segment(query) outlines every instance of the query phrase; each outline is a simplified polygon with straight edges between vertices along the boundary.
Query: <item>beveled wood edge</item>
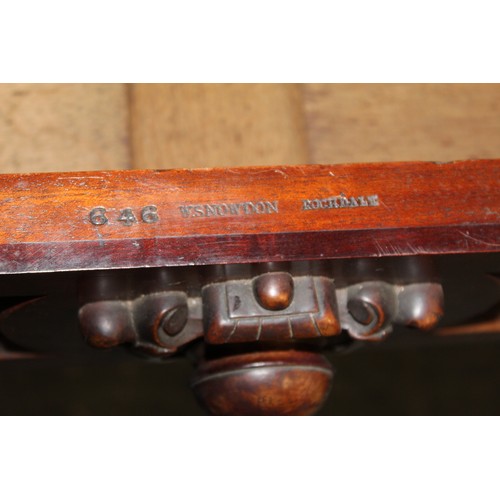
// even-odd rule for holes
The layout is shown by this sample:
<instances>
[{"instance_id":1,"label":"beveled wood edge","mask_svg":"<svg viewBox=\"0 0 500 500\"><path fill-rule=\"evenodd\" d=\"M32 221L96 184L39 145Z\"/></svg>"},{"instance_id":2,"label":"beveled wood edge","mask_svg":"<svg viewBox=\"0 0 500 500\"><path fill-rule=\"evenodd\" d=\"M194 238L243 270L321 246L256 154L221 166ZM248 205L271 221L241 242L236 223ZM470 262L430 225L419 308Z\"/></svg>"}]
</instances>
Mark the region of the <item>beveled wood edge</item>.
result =
<instances>
[{"instance_id":1,"label":"beveled wood edge","mask_svg":"<svg viewBox=\"0 0 500 500\"><path fill-rule=\"evenodd\" d=\"M48 243L20 243L0 246L0 274L18 274L63 271L73 271L227 264L350 258L483 253L500 252L499 224L443 226L430 227L284 233L238 234L110 240L105 242L91 241L58 242Z\"/></svg>"}]
</instances>

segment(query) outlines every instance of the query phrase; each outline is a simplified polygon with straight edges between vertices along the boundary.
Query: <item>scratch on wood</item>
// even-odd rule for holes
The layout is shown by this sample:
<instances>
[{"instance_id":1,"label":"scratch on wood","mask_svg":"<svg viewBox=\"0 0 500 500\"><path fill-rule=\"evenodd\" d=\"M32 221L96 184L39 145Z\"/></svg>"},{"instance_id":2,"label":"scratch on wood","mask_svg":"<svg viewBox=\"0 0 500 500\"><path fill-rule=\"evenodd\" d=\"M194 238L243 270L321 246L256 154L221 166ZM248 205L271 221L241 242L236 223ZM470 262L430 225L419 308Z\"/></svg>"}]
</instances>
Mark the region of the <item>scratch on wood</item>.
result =
<instances>
[{"instance_id":1,"label":"scratch on wood","mask_svg":"<svg viewBox=\"0 0 500 500\"><path fill-rule=\"evenodd\" d=\"M226 342L229 342L231 338L234 334L238 326L239 322L239 320L236 320L234 327L227 338Z\"/></svg>"},{"instance_id":2,"label":"scratch on wood","mask_svg":"<svg viewBox=\"0 0 500 500\"><path fill-rule=\"evenodd\" d=\"M68 180L66 179L79 180L98 179L104 179L100 176L63 176L65 177L60 177L56 180Z\"/></svg>"},{"instance_id":3,"label":"scratch on wood","mask_svg":"<svg viewBox=\"0 0 500 500\"><path fill-rule=\"evenodd\" d=\"M413 246L411 242L407 242L408 247L410 251L410 252L414 253L417 253L417 249Z\"/></svg>"},{"instance_id":4,"label":"scratch on wood","mask_svg":"<svg viewBox=\"0 0 500 500\"><path fill-rule=\"evenodd\" d=\"M276 169L274 170L275 172L280 174L286 178L288 178L288 175L286 173L279 169Z\"/></svg>"},{"instance_id":5,"label":"scratch on wood","mask_svg":"<svg viewBox=\"0 0 500 500\"><path fill-rule=\"evenodd\" d=\"M387 253L386 252L378 241L379 240L374 239L374 243L377 248L378 252L378 256L382 257L383 256Z\"/></svg>"},{"instance_id":6,"label":"scratch on wood","mask_svg":"<svg viewBox=\"0 0 500 500\"><path fill-rule=\"evenodd\" d=\"M258 331L257 333L256 340L258 341L260 338L262 330L262 318L260 318L259 321Z\"/></svg>"},{"instance_id":7,"label":"scratch on wood","mask_svg":"<svg viewBox=\"0 0 500 500\"><path fill-rule=\"evenodd\" d=\"M496 247L500 247L500 243L497 243L489 242L473 237L467 232L465 232L459 231L459 233L467 239L469 239L478 243L483 244L489 246Z\"/></svg>"},{"instance_id":8,"label":"scratch on wood","mask_svg":"<svg viewBox=\"0 0 500 500\"><path fill-rule=\"evenodd\" d=\"M309 314L309 316L311 320L317 334L317 336L321 337L322 335L315 318L312 314Z\"/></svg>"}]
</instances>

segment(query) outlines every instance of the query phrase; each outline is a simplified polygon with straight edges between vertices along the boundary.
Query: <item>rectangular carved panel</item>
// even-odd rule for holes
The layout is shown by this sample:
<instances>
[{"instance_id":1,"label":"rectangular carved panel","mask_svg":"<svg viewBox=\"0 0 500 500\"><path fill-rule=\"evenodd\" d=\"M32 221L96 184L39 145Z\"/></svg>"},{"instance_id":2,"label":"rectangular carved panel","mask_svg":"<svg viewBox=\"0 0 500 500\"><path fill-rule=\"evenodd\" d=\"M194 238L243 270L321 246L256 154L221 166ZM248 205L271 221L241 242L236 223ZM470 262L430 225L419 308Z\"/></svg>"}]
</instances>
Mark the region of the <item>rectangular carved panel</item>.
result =
<instances>
[{"instance_id":1,"label":"rectangular carved panel","mask_svg":"<svg viewBox=\"0 0 500 500\"><path fill-rule=\"evenodd\" d=\"M338 320L336 298L332 279L321 277L293 277L293 298L289 305L281 310L270 310L262 306L257 299L252 280L237 280L207 285L202 292L203 299L206 337L207 342L216 344L229 342L274 341L311 338L340 334L340 325Z\"/></svg>"}]
</instances>

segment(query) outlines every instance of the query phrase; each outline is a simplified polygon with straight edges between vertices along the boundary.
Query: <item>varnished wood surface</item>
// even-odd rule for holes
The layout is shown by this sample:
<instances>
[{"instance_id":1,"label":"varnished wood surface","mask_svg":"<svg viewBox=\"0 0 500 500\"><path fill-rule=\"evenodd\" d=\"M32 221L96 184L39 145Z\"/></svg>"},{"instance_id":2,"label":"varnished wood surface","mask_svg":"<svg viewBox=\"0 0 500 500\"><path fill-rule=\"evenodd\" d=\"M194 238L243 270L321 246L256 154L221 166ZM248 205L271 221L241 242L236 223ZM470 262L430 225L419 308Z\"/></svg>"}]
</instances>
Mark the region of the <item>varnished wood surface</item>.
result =
<instances>
[{"instance_id":1,"label":"varnished wood surface","mask_svg":"<svg viewBox=\"0 0 500 500\"><path fill-rule=\"evenodd\" d=\"M221 415L308 415L316 413L325 401L331 389L333 374L333 368L324 356L311 352L290 350L286 351L265 351L235 355L207 361L200 364L192 382L192 386L199 400L212 414Z\"/></svg>"},{"instance_id":2,"label":"varnished wood surface","mask_svg":"<svg viewBox=\"0 0 500 500\"><path fill-rule=\"evenodd\" d=\"M212 169L35 174L2 176L0 186L0 271L4 273L183 265L357 257L483 252L499 252L500 160L485 160L444 164L424 163L376 164L281 167L251 167L243 169ZM347 198L378 195L378 205L312 210L304 210L304 200L326 199L341 194ZM201 216L183 217L181 206L202 207L213 205L239 204L239 214ZM244 213L241 204L265 200L279 208L269 213ZM154 223L141 222L140 213L143 206L157 206L159 220ZM93 226L89 215L95 207L106 207L107 224ZM130 208L138 220L127 227L119 218L124 208ZM198 215L194 207L188 214Z\"/></svg>"}]
</instances>

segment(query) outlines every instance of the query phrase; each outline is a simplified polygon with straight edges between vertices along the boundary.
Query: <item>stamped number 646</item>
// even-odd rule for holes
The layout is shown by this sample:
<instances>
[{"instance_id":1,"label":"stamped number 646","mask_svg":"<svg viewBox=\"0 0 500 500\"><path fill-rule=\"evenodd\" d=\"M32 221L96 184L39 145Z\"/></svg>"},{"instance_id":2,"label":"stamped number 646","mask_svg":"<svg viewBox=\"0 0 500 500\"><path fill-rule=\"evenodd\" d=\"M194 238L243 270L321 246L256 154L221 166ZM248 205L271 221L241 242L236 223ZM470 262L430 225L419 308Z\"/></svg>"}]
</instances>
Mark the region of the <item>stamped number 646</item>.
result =
<instances>
[{"instance_id":1,"label":"stamped number 646","mask_svg":"<svg viewBox=\"0 0 500 500\"><path fill-rule=\"evenodd\" d=\"M103 225L108 224L109 220L108 216L106 214L108 210L104 207L96 207L89 212L89 221L94 225ZM153 205L143 207L140 211L140 221L149 224L159 222L159 217L157 207ZM132 208L125 208L120 211L119 217L115 219L127 227L139 222Z\"/></svg>"}]
</instances>

